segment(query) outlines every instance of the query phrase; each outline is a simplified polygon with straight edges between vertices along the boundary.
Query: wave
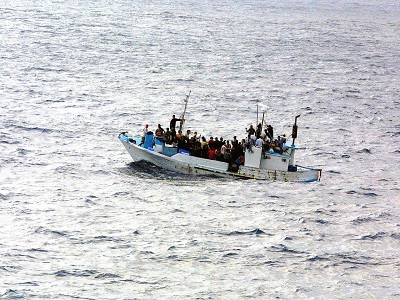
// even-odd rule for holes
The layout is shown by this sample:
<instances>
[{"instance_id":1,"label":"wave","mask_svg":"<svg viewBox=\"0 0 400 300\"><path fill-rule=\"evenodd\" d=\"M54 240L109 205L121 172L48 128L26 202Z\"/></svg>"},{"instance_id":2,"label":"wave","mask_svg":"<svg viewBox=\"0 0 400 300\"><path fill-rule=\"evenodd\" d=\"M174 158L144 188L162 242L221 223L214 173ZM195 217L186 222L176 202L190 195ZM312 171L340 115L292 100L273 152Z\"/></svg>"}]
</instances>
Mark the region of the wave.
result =
<instances>
[{"instance_id":1,"label":"wave","mask_svg":"<svg viewBox=\"0 0 400 300\"><path fill-rule=\"evenodd\" d=\"M353 190L350 190L345 193L351 195L357 194L366 196L371 197L376 197L379 195L373 192L370 192L364 193Z\"/></svg>"},{"instance_id":2,"label":"wave","mask_svg":"<svg viewBox=\"0 0 400 300\"><path fill-rule=\"evenodd\" d=\"M116 274L110 273L101 273L97 275L93 278L99 279L110 278L120 278L120 276Z\"/></svg>"},{"instance_id":3,"label":"wave","mask_svg":"<svg viewBox=\"0 0 400 300\"><path fill-rule=\"evenodd\" d=\"M380 263L375 262L371 257L365 256L360 256L355 252L350 252L348 253L333 253L335 254L328 253L315 255L308 258L307 257L307 261L312 262L330 262L331 265L337 266L341 264L362 265L376 265Z\"/></svg>"},{"instance_id":4,"label":"wave","mask_svg":"<svg viewBox=\"0 0 400 300\"><path fill-rule=\"evenodd\" d=\"M34 232L34 233L45 234L49 234L59 236L67 236L68 234L66 232L54 230L46 229L43 227L38 227Z\"/></svg>"},{"instance_id":5,"label":"wave","mask_svg":"<svg viewBox=\"0 0 400 300\"><path fill-rule=\"evenodd\" d=\"M225 254L224 253L223 257L228 257L237 256L240 254L233 252L229 252Z\"/></svg>"},{"instance_id":6,"label":"wave","mask_svg":"<svg viewBox=\"0 0 400 300\"><path fill-rule=\"evenodd\" d=\"M334 170L327 170L323 172L326 172L324 173L337 174L343 174L341 172Z\"/></svg>"},{"instance_id":7,"label":"wave","mask_svg":"<svg viewBox=\"0 0 400 300\"><path fill-rule=\"evenodd\" d=\"M33 252L45 252L43 253L48 252L47 250L36 248L30 248L32 249L28 249L28 251Z\"/></svg>"},{"instance_id":8,"label":"wave","mask_svg":"<svg viewBox=\"0 0 400 300\"><path fill-rule=\"evenodd\" d=\"M22 142L15 140L13 140L9 141L5 140L3 136L1 136L0 139L0 143L5 144L12 145L16 144L20 144Z\"/></svg>"},{"instance_id":9,"label":"wave","mask_svg":"<svg viewBox=\"0 0 400 300\"><path fill-rule=\"evenodd\" d=\"M11 127L15 129L19 129L30 132L37 131L41 132L42 133L50 133L54 131L55 130L47 128L39 127L29 127L18 125L10 125L7 127Z\"/></svg>"},{"instance_id":10,"label":"wave","mask_svg":"<svg viewBox=\"0 0 400 300\"><path fill-rule=\"evenodd\" d=\"M119 238L114 237L110 236L100 235L101 236L97 236L85 242L89 243L93 243L106 242L112 242L119 243L123 241Z\"/></svg>"},{"instance_id":11,"label":"wave","mask_svg":"<svg viewBox=\"0 0 400 300\"><path fill-rule=\"evenodd\" d=\"M380 239L387 236L387 233L383 232L377 232L376 234L372 234L363 236L359 239L361 240L373 240Z\"/></svg>"},{"instance_id":12,"label":"wave","mask_svg":"<svg viewBox=\"0 0 400 300\"><path fill-rule=\"evenodd\" d=\"M306 252L299 251L292 249L288 248L286 245L282 244L277 244L279 245L275 245L270 248L270 251L275 252L284 252L296 254L303 254Z\"/></svg>"},{"instance_id":13,"label":"wave","mask_svg":"<svg viewBox=\"0 0 400 300\"><path fill-rule=\"evenodd\" d=\"M55 276L60 277L65 277L69 276L78 277L86 277L95 276L100 273L94 270L77 270L69 271L62 269L64 270L60 270L54 273Z\"/></svg>"},{"instance_id":14,"label":"wave","mask_svg":"<svg viewBox=\"0 0 400 300\"><path fill-rule=\"evenodd\" d=\"M400 233L394 233L389 236L392 238L398 240L400 240Z\"/></svg>"},{"instance_id":15,"label":"wave","mask_svg":"<svg viewBox=\"0 0 400 300\"><path fill-rule=\"evenodd\" d=\"M227 234L225 234L229 236L232 235L271 235L259 229L253 229L255 230L247 231L236 231L230 232Z\"/></svg>"},{"instance_id":16,"label":"wave","mask_svg":"<svg viewBox=\"0 0 400 300\"><path fill-rule=\"evenodd\" d=\"M5 195L5 194L0 193L0 200L8 200L10 198L10 194Z\"/></svg>"},{"instance_id":17,"label":"wave","mask_svg":"<svg viewBox=\"0 0 400 300\"><path fill-rule=\"evenodd\" d=\"M322 219L317 219L313 221L316 223L323 224L329 224L329 222Z\"/></svg>"},{"instance_id":18,"label":"wave","mask_svg":"<svg viewBox=\"0 0 400 300\"><path fill-rule=\"evenodd\" d=\"M357 153L361 153L372 154L371 150L367 148L363 148L362 150L357 151Z\"/></svg>"},{"instance_id":19,"label":"wave","mask_svg":"<svg viewBox=\"0 0 400 300\"><path fill-rule=\"evenodd\" d=\"M354 224L359 224L371 222L376 221L376 219L369 217L357 217L356 219L351 222Z\"/></svg>"}]
</instances>

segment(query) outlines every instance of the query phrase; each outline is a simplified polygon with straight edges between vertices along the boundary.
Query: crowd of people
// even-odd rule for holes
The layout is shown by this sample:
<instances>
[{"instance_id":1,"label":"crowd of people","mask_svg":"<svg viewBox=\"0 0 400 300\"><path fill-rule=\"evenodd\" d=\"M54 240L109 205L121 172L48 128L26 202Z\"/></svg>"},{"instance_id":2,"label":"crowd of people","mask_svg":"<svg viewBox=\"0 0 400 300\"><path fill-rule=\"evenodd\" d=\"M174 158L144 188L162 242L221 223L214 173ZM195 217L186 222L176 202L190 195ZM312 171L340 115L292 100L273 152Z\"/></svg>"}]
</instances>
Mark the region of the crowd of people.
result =
<instances>
[{"instance_id":1,"label":"crowd of people","mask_svg":"<svg viewBox=\"0 0 400 300\"><path fill-rule=\"evenodd\" d=\"M165 131L159 123L155 132L155 138L166 144L173 145L179 148L187 151L193 156L223 161L240 165L244 164L244 157L245 151L253 152L253 147L262 147L263 153L274 152L282 153L286 151L286 135L274 137L273 127L269 125L262 131L262 123L258 124L256 129L252 125L246 130L247 134L245 138L239 141L235 135L232 140L226 140L222 137L212 137L207 138L198 134L197 132L192 133L189 129L183 133L181 129L176 130L176 123L180 122L180 129L185 119L178 119L173 115L169 126ZM145 138L149 131L147 123L143 131L142 144Z\"/></svg>"}]
</instances>

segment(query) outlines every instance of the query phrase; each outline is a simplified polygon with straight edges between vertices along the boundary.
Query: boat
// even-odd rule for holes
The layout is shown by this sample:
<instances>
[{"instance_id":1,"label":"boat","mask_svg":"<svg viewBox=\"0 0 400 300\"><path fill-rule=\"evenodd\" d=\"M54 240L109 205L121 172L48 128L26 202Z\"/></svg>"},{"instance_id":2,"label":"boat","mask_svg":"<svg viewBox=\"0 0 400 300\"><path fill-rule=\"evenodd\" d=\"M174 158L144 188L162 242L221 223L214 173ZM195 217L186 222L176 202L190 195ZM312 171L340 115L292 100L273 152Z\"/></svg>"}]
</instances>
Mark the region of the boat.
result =
<instances>
[{"instance_id":1,"label":"boat","mask_svg":"<svg viewBox=\"0 0 400 300\"><path fill-rule=\"evenodd\" d=\"M294 143L297 136L297 118L301 115L295 116L295 122L292 129L292 143L286 140L281 150L271 149L267 150L263 147L258 147L253 145L244 150L244 155L240 161L223 161L215 159L211 154L205 157L200 157L190 151L179 147L175 144L170 144L161 138L156 137L153 132L147 132L143 138L132 136L127 132L120 133L118 137L134 161L146 161L158 167L181 174L198 175L213 175L219 177L227 177L266 180L275 180L291 182L309 182L320 181L322 170L318 168L302 166L295 163L295 152L301 149Z\"/></svg>"}]
</instances>

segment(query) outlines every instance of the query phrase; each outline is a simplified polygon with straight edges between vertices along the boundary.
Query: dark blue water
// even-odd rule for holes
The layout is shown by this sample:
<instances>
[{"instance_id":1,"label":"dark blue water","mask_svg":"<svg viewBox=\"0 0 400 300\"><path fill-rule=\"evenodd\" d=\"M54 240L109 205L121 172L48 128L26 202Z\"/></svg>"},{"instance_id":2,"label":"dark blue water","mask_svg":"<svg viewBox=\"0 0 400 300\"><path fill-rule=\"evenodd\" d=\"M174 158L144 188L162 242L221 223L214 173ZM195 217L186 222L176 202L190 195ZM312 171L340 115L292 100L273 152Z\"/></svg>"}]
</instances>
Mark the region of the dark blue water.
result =
<instances>
[{"instance_id":1,"label":"dark blue water","mask_svg":"<svg viewBox=\"0 0 400 300\"><path fill-rule=\"evenodd\" d=\"M400 207L399 177L400 155L400 79L399 75L400 5L398 1L334 1L173 1L119 1L32 1L4 2L0 9L0 299L398 299L400 295ZM274 125L276 133L289 133L295 116L300 113L298 141L303 148L296 157L299 164L323 168L322 182L306 184L180 176L143 163L133 164L116 136L124 130L137 135L146 122L154 129L159 122L167 128L170 117L183 111L183 100L190 89L191 94L186 117L186 126L203 134L228 138L244 136L247 125L256 123L256 104L266 113L266 121Z\"/></svg>"}]
</instances>

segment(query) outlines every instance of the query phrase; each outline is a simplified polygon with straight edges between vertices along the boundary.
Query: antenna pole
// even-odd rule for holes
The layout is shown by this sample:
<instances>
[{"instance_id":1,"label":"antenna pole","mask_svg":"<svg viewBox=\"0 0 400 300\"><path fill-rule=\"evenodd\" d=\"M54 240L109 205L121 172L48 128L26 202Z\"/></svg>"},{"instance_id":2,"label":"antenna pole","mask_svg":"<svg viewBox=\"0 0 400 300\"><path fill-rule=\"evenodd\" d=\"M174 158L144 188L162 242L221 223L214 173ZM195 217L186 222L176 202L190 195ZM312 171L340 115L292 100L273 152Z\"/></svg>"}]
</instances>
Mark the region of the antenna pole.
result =
<instances>
[{"instance_id":1,"label":"antenna pole","mask_svg":"<svg viewBox=\"0 0 400 300\"><path fill-rule=\"evenodd\" d=\"M188 95L186 95L186 97L184 101L185 103L184 109L181 119L183 120L180 122L180 126L179 130L182 131L184 119L187 107L188 102L191 92L191 90L190 90Z\"/></svg>"}]
</instances>

